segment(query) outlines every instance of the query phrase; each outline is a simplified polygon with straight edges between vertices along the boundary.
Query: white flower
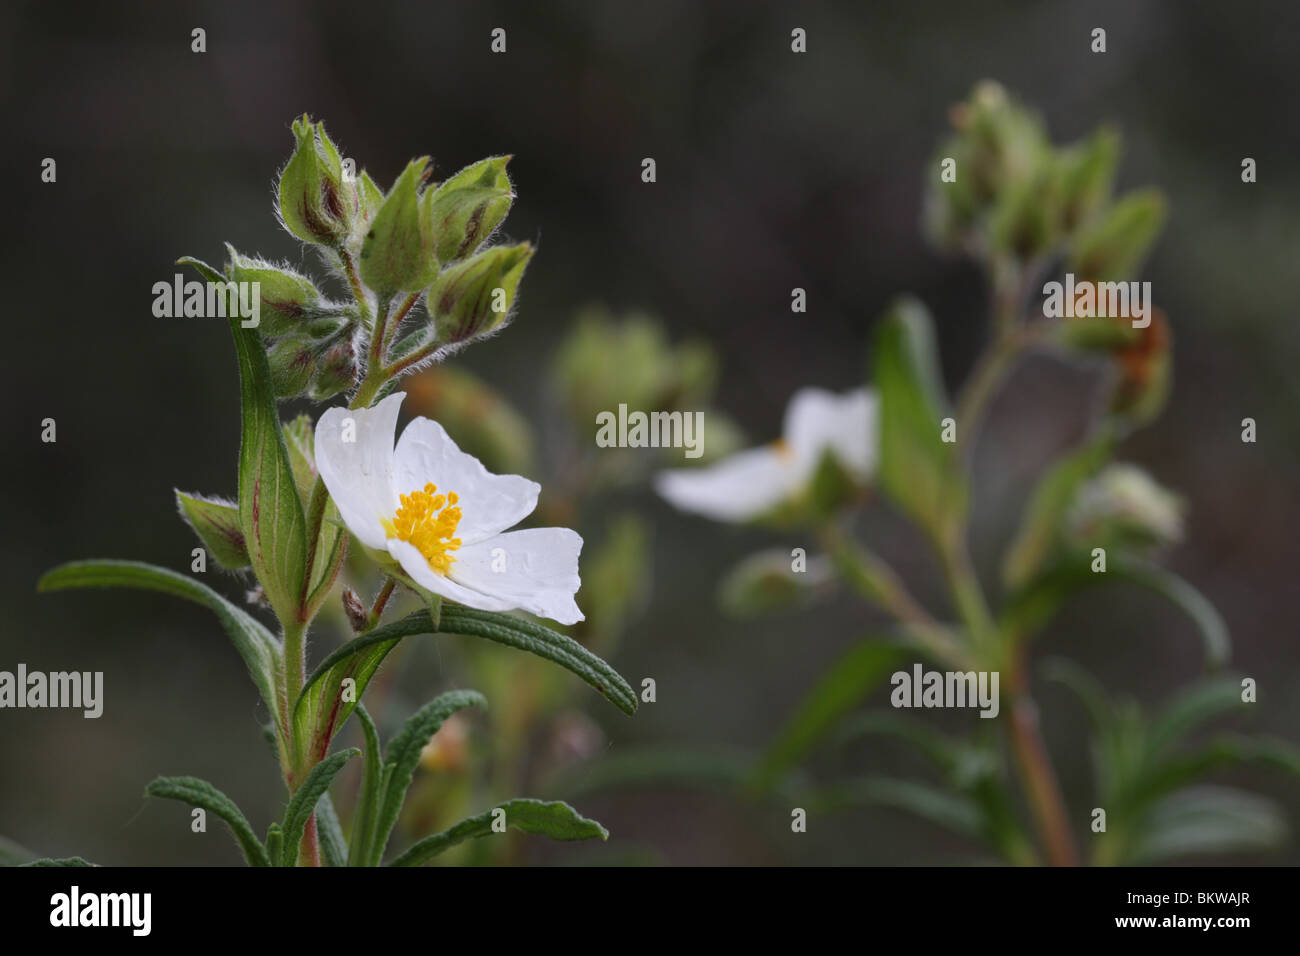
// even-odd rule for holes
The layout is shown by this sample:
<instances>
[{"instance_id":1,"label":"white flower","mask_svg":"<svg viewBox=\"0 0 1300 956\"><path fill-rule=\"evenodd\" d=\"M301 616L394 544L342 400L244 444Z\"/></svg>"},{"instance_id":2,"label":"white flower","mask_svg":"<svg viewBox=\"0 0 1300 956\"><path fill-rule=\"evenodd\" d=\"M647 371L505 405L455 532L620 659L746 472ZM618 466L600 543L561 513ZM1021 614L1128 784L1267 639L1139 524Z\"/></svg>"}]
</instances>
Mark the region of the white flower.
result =
<instances>
[{"instance_id":1,"label":"white flower","mask_svg":"<svg viewBox=\"0 0 1300 956\"><path fill-rule=\"evenodd\" d=\"M1124 463L1114 463L1107 466L1097 475L1080 488L1067 517L1070 530L1075 536L1085 536L1088 531L1109 523L1121 531L1138 535L1155 543L1169 543L1181 540L1183 532L1183 503L1180 497L1160 486L1146 471L1135 465Z\"/></svg>"},{"instance_id":2,"label":"white flower","mask_svg":"<svg viewBox=\"0 0 1300 956\"><path fill-rule=\"evenodd\" d=\"M396 420L405 393L395 393L369 409L330 408L322 415L315 432L316 466L347 527L381 562L397 564L416 585L460 604L487 611L523 610L568 625L584 619L573 597L580 586L578 562L582 536L567 528L530 529L503 533L534 511L541 486L521 476L490 474L478 459L461 451L438 422L418 417L408 425L394 447Z\"/></svg>"},{"instance_id":3,"label":"white flower","mask_svg":"<svg viewBox=\"0 0 1300 956\"><path fill-rule=\"evenodd\" d=\"M852 477L865 484L874 472L877 454L877 397L871 390L857 389L839 396L816 387L798 390L786 410L782 439L770 445L743 451L705 468L672 470L661 473L655 482L658 493L679 509L727 522L741 522L762 516L797 494L811 479L825 452L829 450Z\"/></svg>"}]
</instances>

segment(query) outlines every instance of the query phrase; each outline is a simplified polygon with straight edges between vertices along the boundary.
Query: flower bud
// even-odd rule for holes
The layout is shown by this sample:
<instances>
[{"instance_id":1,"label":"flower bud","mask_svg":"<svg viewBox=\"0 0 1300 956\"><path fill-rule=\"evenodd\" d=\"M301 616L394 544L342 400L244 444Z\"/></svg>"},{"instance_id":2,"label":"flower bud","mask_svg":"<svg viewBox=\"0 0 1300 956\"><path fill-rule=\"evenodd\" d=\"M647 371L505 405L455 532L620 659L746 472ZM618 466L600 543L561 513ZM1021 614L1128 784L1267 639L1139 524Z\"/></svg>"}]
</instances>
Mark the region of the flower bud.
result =
<instances>
[{"instance_id":1,"label":"flower bud","mask_svg":"<svg viewBox=\"0 0 1300 956\"><path fill-rule=\"evenodd\" d=\"M427 307L433 317L438 341L447 345L468 342L488 335L502 327L507 321L519 282L534 251L529 243L493 247L463 262L454 264L439 275L428 292Z\"/></svg>"},{"instance_id":2,"label":"flower bud","mask_svg":"<svg viewBox=\"0 0 1300 956\"><path fill-rule=\"evenodd\" d=\"M1141 190L1129 193L1113 204L1080 232L1070 251L1068 268L1081 280L1100 282L1133 280L1163 225L1165 214L1165 199L1158 190Z\"/></svg>"},{"instance_id":3,"label":"flower bud","mask_svg":"<svg viewBox=\"0 0 1300 956\"><path fill-rule=\"evenodd\" d=\"M356 592L350 587L344 587L342 595L342 601L346 617L355 633L363 631L368 623L368 614Z\"/></svg>"},{"instance_id":4,"label":"flower bud","mask_svg":"<svg viewBox=\"0 0 1300 956\"><path fill-rule=\"evenodd\" d=\"M360 210L360 221L368 228L384 201L384 193L364 169L358 175L359 184L357 191Z\"/></svg>"},{"instance_id":5,"label":"flower bud","mask_svg":"<svg viewBox=\"0 0 1300 956\"><path fill-rule=\"evenodd\" d=\"M833 585L834 578L830 564L823 558L807 558L804 570L794 571L791 552L781 549L771 549L756 553L745 559L726 574L720 586L719 601L723 610L731 616L746 617L785 609L807 601L829 590Z\"/></svg>"},{"instance_id":6,"label":"flower bud","mask_svg":"<svg viewBox=\"0 0 1300 956\"><path fill-rule=\"evenodd\" d=\"M419 190L427 175L428 157L411 161L397 180L374 216L361 247L360 273L363 282L382 296L405 291L414 291L426 287L436 275L438 266L432 226L428 216L422 214Z\"/></svg>"},{"instance_id":7,"label":"flower bud","mask_svg":"<svg viewBox=\"0 0 1300 956\"><path fill-rule=\"evenodd\" d=\"M445 263L462 259L471 254L487 240L511 208L514 197L510 181L505 171L509 156L485 159L462 170L425 195L429 206L428 215L434 231L438 259Z\"/></svg>"},{"instance_id":8,"label":"flower bud","mask_svg":"<svg viewBox=\"0 0 1300 956\"><path fill-rule=\"evenodd\" d=\"M1152 308L1150 325L1136 330L1138 336L1132 343L1114 351L1113 358L1119 373L1119 380L1114 393L1112 412L1125 417L1134 425L1145 425L1154 420L1162 411L1167 401L1171 385L1171 334L1168 320L1162 310Z\"/></svg>"},{"instance_id":9,"label":"flower bud","mask_svg":"<svg viewBox=\"0 0 1300 956\"><path fill-rule=\"evenodd\" d=\"M1090 543L1103 542L1132 547L1155 546L1180 540L1183 533L1183 503L1180 497L1157 484L1148 473L1135 465L1118 463L1109 465L1079 489L1067 517L1068 528L1072 536Z\"/></svg>"},{"instance_id":10,"label":"flower bud","mask_svg":"<svg viewBox=\"0 0 1300 956\"><path fill-rule=\"evenodd\" d=\"M271 383L277 398L295 397L303 393L316 370L317 358L313 343L305 335L291 334L276 340L266 352L271 372Z\"/></svg>"},{"instance_id":11,"label":"flower bud","mask_svg":"<svg viewBox=\"0 0 1300 956\"><path fill-rule=\"evenodd\" d=\"M270 338L296 330L305 318L314 313L321 302L320 293L309 279L289 269L263 260L241 255L231 246L227 245L230 258L228 273L231 280L237 283L259 283L259 330Z\"/></svg>"},{"instance_id":12,"label":"flower bud","mask_svg":"<svg viewBox=\"0 0 1300 956\"><path fill-rule=\"evenodd\" d=\"M316 374L307 393L310 398L317 401L326 400L351 387L355 383L357 372L357 361L352 336L343 336L319 355L316 365Z\"/></svg>"},{"instance_id":13,"label":"flower bud","mask_svg":"<svg viewBox=\"0 0 1300 956\"><path fill-rule=\"evenodd\" d=\"M280 218L286 229L302 241L335 247L350 234L358 209L358 202L355 185L344 181L340 153L325 132L323 124L314 123L305 115L293 123L293 132L297 140L296 150L281 173L278 188Z\"/></svg>"},{"instance_id":14,"label":"flower bud","mask_svg":"<svg viewBox=\"0 0 1300 956\"><path fill-rule=\"evenodd\" d=\"M1057 169L1061 196L1061 227L1069 235L1086 222L1109 201L1120 151L1120 136L1112 127L1101 127L1084 142L1062 150L1058 155Z\"/></svg>"}]
</instances>

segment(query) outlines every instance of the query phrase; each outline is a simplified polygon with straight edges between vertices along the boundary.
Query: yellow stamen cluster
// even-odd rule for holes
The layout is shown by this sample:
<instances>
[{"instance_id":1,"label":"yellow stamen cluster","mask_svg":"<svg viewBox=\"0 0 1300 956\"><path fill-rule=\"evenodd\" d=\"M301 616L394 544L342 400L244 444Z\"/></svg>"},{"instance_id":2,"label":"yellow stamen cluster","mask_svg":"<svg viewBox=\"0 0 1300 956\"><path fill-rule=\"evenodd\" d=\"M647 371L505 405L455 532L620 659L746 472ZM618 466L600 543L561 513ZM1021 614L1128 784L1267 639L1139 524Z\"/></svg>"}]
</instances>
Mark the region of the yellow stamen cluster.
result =
<instances>
[{"instance_id":1,"label":"yellow stamen cluster","mask_svg":"<svg viewBox=\"0 0 1300 956\"><path fill-rule=\"evenodd\" d=\"M445 576L456 558L450 552L461 548L462 540L453 536L462 517L457 493L437 494L437 486L428 482L423 489L399 496L400 506L391 520L383 522L388 535L410 543L424 556L434 571Z\"/></svg>"}]
</instances>

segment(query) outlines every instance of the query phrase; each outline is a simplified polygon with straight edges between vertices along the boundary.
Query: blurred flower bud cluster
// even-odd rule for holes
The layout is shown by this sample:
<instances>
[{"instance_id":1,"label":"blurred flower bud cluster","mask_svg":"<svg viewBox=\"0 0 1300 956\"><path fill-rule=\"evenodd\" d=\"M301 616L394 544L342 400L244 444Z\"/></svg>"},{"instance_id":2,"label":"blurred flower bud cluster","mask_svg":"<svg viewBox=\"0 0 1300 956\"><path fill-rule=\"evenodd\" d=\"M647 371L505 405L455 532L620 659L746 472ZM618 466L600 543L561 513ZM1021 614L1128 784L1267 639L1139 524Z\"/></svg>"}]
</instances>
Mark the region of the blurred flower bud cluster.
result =
<instances>
[{"instance_id":1,"label":"blurred flower bud cluster","mask_svg":"<svg viewBox=\"0 0 1300 956\"><path fill-rule=\"evenodd\" d=\"M1014 100L995 82L978 83L968 100L953 107L950 117L954 132L941 146L932 167L925 209L925 226L930 237L940 248L965 250L980 256L1007 257L1025 264L1064 254L1069 269L1081 280L1103 281L1133 278L1164 221L1165 201L1157 190L1138 190L1115 199L1113 190L1120 149L1119 134L1105 125L1077 144L1054 147L1040 118Z\"/></svg>"}]
</instances>

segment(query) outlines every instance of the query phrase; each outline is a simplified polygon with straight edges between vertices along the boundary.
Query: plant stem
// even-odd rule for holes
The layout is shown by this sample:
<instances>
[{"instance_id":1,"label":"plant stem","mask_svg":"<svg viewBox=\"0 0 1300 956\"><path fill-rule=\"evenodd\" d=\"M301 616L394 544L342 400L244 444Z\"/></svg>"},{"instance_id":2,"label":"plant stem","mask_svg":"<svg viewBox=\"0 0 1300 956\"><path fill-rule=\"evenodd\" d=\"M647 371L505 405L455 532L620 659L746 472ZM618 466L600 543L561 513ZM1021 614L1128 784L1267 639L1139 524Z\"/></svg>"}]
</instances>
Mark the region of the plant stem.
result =
<instances>
[{"instance_id":1,"label":"plant stem","mask_svg":"<svg viewBox=\"0 0 1300 956\"><path fill-rule=\"evenodd\" d=\"M1025 786L1026 794L1050 863L1054 866L1075 866L1078 862L1077 853L1072 840L1064 800L1046 748L1039 731L1037 707L1028 691L1023 658L1019 653L1011 665L1007 704L1010 741Z\"/></svg>"},{"instance_id":2,"label":"plant stem","mask_svg":"<svg viewBox=\"0 0 1300 956\"><path fill-rule=\"evenodd\" d=\"M285 715L286 719L285 730L292 740L294 735L291 724L293 709L305 680L305 656L304 651L306 628L305 623L295 620L287 623L284 627L284 659ZM294 757L295 763L298 757L295 753Z\"/></svg>"},{"instance_id":3,"label":"plant stem","mask_svg":"<svg viewBox=\"0 0 1300 956\"><path fill-rule=\"evenodd\" d=\"M842 579L860 595L885 609L904 625L908 633L935 657L962 668L968 663L969 655L948 628L936 621L912 595L894 569L877 555L853 541L838 527L829 525L822 529L823 545L829 553Z\"/></svg>"},{"instance_id":4,"label":"plant stem","mask_svg":"<svg viewBox=\"0 0 1300 956\"><path fill-rule=\"evenodd\" d=\"M389 576L374 601L367 618L366 627L361 633L366 633L375 628L378 624L385 607L395 588L397 582L395 577Z\"/></svg>"},{"instance_id":5,"label":"plant stem","mask_svg":"<svg viewBox=\"0 0 1300 956\"><path fill-rule=\"evenodd\" d=\"M315 813L313 812L307 821L300 846L299 860L302 866L321 867L318 836Z\"/></svg>"},{"instance_id":6,"label":"plant stem","mask_svg":"<svg viewBox=\"0 0 1300 956\"><path fill-rule=\"evenodd\" d=\"M349 251L343 248L339 248L338 253L343 263L345 272L355 301L363 318L368 324L370 318L368 301L355 264Z\"/></svg>"},{"instance_id":7,"label":"plant stem","mask_svg":"<svg viewBox=\"0 0 1300 956\"><path fill-rule=\"evenodd\" d=\"M436 353L441 346L435 341L403 357L385 370L387 377L392 378L414 365Z\"/></svg>"}]
</instances>

